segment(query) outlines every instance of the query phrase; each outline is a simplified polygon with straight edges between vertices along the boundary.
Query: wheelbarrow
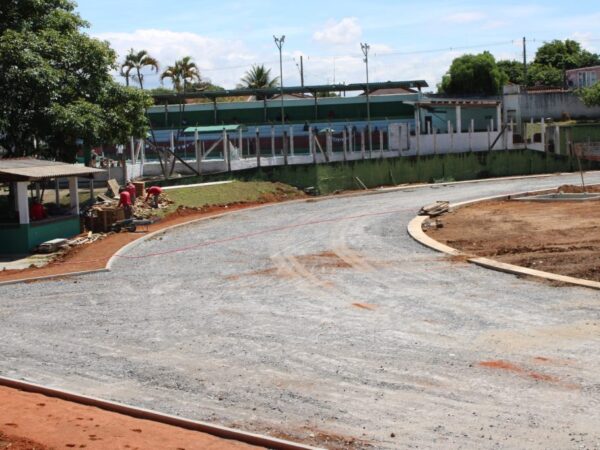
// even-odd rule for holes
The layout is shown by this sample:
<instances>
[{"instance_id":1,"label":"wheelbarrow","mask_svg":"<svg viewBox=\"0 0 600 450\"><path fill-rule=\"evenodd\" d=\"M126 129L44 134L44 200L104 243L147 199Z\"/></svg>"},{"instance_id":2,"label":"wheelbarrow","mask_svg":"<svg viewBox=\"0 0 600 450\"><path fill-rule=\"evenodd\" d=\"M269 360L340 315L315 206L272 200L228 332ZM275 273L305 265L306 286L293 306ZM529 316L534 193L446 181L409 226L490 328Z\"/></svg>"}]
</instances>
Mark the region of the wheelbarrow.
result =
<instances>
[{"instance_id":1,"label":"wheelbarrow","mask_svg":"<svg viewBox=\"0 0 600 450\"><path fill-rule=\"evenodd\" d=\"M153 222L147 219L137 219L132 218L128 219L121 220L116 222L110 226L110 231L118 233L124 230L131 232L135 232L138 226L144 226L146 227L145 231L148 231L148 226Z\"/></svg>"}]
</instances>

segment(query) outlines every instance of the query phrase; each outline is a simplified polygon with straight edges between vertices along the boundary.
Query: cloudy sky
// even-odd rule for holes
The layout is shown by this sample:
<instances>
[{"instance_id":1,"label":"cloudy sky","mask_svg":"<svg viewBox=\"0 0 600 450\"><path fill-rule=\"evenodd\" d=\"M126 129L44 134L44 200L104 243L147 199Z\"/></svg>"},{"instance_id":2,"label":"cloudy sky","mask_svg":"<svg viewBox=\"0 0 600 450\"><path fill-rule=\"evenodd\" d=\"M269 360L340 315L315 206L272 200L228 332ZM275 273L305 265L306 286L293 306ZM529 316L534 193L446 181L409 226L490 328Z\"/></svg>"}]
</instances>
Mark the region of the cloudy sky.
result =
<instances>
[{"instance_id":1,"label":"cloudy sky","mask_svg":"<svg viewBox=\"0 0 600 450\"><path fill-rule=\"evenodd\" d=\"M483 2L479 0L412 2L401 0L336 0L324 1L222 0L218 2L183 0L78 0L78 12L92 25L88 31L91 35L107 40L121 56L130 48L145 49L158 59L163 67L184 56L191 55L200 68L202 75L227 88L233 88L247 69L254 63L264 63L273 69L273 75L279 75L278 54L272 35L285 35L284 54L284 85L299 85L299 57L304 54L305 84L319 84L335 82L362 82L365 76L360 41L371 45L370 74L372 81L424 79L434 88L454 57L464 53L475 53L488 49L498 58L522 59L522 36L528 39L528 56L533 57L536 48L547 40L571 38L580 41L586 49L600 51L600 2L596 0L558 1L550 0L534 2L508 0ZM146 76L149 86L159 86L158 76Z\"/></svg>"}]
</instances>

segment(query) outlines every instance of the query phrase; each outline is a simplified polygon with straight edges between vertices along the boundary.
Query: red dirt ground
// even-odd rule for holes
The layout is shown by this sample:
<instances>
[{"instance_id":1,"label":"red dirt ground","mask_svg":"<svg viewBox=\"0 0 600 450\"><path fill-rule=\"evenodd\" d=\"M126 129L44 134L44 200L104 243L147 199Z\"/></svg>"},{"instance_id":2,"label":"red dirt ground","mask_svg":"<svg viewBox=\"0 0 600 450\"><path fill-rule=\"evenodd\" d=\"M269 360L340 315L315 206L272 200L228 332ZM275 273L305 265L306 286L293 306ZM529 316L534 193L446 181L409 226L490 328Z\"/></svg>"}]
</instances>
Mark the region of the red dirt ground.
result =
<instances>
[{"instance_id":1,"label":"red dirt ground","mask_svg":"<svg viewBox=\"0 0 600 450\"><path fill-rule=\"evenodd\" d=\"M488 201L464 207L440 217L443 228L428 230L427 234L434 239L471 255L492 258L499 261L535 269L589 280L600 281L600 265L597 260L600 249L600 201L570 202L532 202L514 201ZM565 192L575 192L579 189L574 186L565 186L560 188ZM598 186L593 186L590 191L599 191Z\"/></svg>"},{"instance_id":2,"label":"red dirt ground","mask_svg":"<svg viewBox=\"0 0 600 450\"><path fill-rule=\"evenodd\" d=\"M0 388L0 449L21 450L82 449L91 450L126 449L219 450L224 449L228 450L259 449L257 447L234 441L222 439L203 433L183 429L155 422L130 417L37 394L29 393L5 387Z\"/></svg>"}]
</instances>

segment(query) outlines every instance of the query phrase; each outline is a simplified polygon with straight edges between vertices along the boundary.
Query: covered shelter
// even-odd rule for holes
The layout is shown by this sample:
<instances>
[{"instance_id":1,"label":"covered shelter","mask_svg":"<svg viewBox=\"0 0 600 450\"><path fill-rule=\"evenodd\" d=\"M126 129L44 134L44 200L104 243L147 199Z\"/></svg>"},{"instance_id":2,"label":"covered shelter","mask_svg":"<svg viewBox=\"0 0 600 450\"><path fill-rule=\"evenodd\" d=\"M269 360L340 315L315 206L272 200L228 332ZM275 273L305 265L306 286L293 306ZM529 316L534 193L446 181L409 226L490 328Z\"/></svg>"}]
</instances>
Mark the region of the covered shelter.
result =
<instances>
[{"instance_id":1,"label":"covered shelter","mask_svg":"<svg viewBox=\"0 0 600 450\"><path fill-rule=\"evenodd\" d=\"M8 159L0 159L0 184L8 187L0 198L0 254L22 254L30 251L42 242L57 238L68 238L80 233L78 178L83 177L93 180L95 174L103 173L104 170L78 165L32 158L12 158ZM54 181L55 202L49 209L43 206L39 188L50 186L50 181ZM59 180L64 178L68 179L70 206L64 209L60 204L59 187Z\"/></svg>"}]
</instances>

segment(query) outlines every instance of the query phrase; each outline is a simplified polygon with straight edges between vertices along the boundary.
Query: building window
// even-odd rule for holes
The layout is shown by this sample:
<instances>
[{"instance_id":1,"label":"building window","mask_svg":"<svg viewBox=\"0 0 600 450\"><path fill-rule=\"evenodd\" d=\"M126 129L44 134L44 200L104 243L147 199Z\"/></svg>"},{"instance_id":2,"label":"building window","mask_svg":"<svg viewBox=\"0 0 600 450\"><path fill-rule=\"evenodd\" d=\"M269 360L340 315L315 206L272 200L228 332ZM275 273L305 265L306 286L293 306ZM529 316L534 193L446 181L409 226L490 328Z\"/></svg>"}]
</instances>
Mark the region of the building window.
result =
<instances>
[{"instance_id":1,"label":"building window","mask_svg":"<svg viewBox=\"0 0 600 450\"><path fill-rule=\"evenodd\" d=\"M597 81L597 73L593 71L589 71L591 72L588 72L588 86L593 86Z\"/></svg>"}]
</instances>

